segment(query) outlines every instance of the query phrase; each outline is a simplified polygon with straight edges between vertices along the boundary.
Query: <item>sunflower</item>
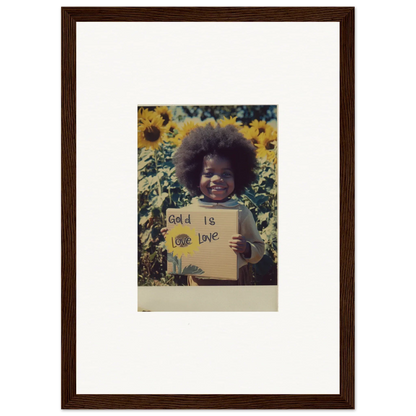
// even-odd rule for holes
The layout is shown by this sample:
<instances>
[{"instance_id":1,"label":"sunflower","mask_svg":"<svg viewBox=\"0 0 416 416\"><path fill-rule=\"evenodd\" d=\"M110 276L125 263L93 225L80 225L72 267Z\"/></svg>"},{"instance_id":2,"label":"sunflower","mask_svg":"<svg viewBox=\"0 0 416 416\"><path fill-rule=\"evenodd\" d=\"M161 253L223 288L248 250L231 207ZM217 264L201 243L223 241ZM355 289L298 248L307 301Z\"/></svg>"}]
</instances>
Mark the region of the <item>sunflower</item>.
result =
<instances>
[{"instance_id":1,"label":"sunflower","mask_svg":"<svg viewBox=\"0 0 416 416\"><path fill-rule=\"evenodd\" d=\"M267 159L272 162L276 165L277 163L277 153L274 151L268 151L267 155Z\"/></svg>"},{"instance_id":2,"label":"sunflower","mask_svg":"<svg viewBox=\"0 0 416 416\"><path fill-rule=\"evenodd\" d=\"M138 110L138 121L141 122L142 122L143 119L150 119L154 117L156 113L143 107L140 107Z\"/></svg>"},{"instance_id":3,"label":"sunflower","mask_svg":"<svg viewBox=\"0 0 416 416\"><path fill-rule=\"evenodd\" d=\"M167 133L173 134L174 132L174 130L179 130L179 128L176 122L175 121L171 121L170 124L169 128L169 132Z\"/></svg>"},{"instance_id":4,"label":"sunflower","mask_svg":"<svg viewBox=\"0 0 416 416\"><path fill-rule=\"evenodd\" d=\"M224 115L224 118L218 121L218 123L221 127L225 127L227 125L232 125L237 128L240 128L242 123L241 122L237 122L237 117L230 117L228 120Z\"/></svg>"},{"instance_id":5,"label":"sunflower","mask_svg":"<svg viewBox=\"0 0 416 416\"><path fill-rule=\"evenodd\" d=\"M201 126L198 124L191 120L191 121L186 122L183 124L179 130L179 133L173 138L180 143L183 139L185 137L194 129Z\"/></svg>"},{"instance_id":6,"label":"sunflower","mask_svg":"<svg viewBox=\"0 0 416 416\"><path fill-rule=\"evenodd\" d=\"M253 127L249 128L248 126L243 126L245 127L239 131L244 135L245 138L253 143L253 145L256 145L260 143L259 138L259 131L258 129Z\"/></svg>"},{"instance_id":7,"label":"sunflower","mask_svg":"<svg viewBox=\"0 0 416 416\"><path fill-rule=\"evenodd\" d=\"M258 121L260 120L254 119L250 124L250 126L254 128L259 130L259 134L264 133L265 133L267 128L271 129L271 126L268 126L266 121L262 120Z\"/></svg>"},{"instance_id":8,"label":"sunflower","mask_svg":"<svg viewBox=\"0 0 416 416\"><path fill-rule=\"evenodd\" d=\"M166 127L169 127L168 133L165 138L165 141L174 144L175 146L179 146L180 144L180 140L176 139L177 135L175 137L175 131L177 133L179 129L177 123L173 121L169 123L170 124Z\"/></svg>"},{"instance_id":9,"label":"sunflower","mask_svg":"<svg viewBox=\"0 0 416 416\"><path fill-rule=\"evenodd\" d=\"M218 125L217 124L214 118L209 118L207 119L202 122L202 126L205 126L209 124L214 128Z\"/></svg>"},{"instance_id":10,"label":"sunflower","mask_svg":"<svg viewBox=\"0 0 416 416\"><path fill-rule=\"evenodd\" d=\"M185 226L178 224L167 233L166 237L166 241L167 251L180 258L183 256L192 255L194 252L199 250L199 243L198 238L196 234L195 229Z\"/></svg>"},{"instance_id":11,"label":"sunflower","mask_svg":"<svg viewBox=\"0 0 416 416\"><path fill-rule=\"evenodd\" d=\"M163 119L158 115L156 115L151 118L143 118L139 124L138 129L138 147L141 148L145 147L155 149L157 148L164 138L165 134L167 130L163 125Z\"/></svg>"},{"instance_id":12,"label":"sunflower","mask_svg":"<svg viewBox=\"0 0 416 416\"><path fill-rule=\"evenodd\" d=\"M277 140L277 130L268 125L265 132L263 137L262 138L262 142L265 147L267 150L271 150L275 149Z\"/></svg>"},{"instance_id":13,"label":"sunflower","mask_svg":"<svg viewBox=\"0 0 416 416\"><path fill-rule=\"evenodd\" d=\"M172 144L177 147L179 147L181 145L182 141L179 136L178 133L176 136L170 135L165 139L168 142Z\"/></svg>"},{"instance_id":14,"label":"sunflower","mask_svg":"<svg viewBox=\"0 0 416 416\"><path fill-rule=\"evenodd\" d=\"M144 118L145 119L149 119L153 118L155 114L154 112L147 109L148 108L139 107L138 110L138 115L137 119L138 125L138 129L140 129L140 127L143 123Z\"/></svg>"},{"instance_id":15,"label":"sunflower","mask_svg":"<svg viewBox=\"0 0 416 416\"><path fill-rule=\"evenodd\" d=\"M259 142L255 145L257 148L257 157L262 158L266 157L270 161L276 164L277 162L277 153L276 155L277 147L277 132L274 128L270 130L267 130L267 133L261 133L258 138Z\"/></svg>"},{"instance_id":16,"label":"sunflower","mask_svg":"<svg viewBox=\"0 0 416 416\"><path fill-rule=\"evenodd\" d=\"M155 113L160 115L162 117L163 121L163 126L168 128L170 127L169 124L171 123L172 119L172 113L168 108L167 106L163 106L159 107L156 107L155 112Z\"/></svg>"}]
</instances>

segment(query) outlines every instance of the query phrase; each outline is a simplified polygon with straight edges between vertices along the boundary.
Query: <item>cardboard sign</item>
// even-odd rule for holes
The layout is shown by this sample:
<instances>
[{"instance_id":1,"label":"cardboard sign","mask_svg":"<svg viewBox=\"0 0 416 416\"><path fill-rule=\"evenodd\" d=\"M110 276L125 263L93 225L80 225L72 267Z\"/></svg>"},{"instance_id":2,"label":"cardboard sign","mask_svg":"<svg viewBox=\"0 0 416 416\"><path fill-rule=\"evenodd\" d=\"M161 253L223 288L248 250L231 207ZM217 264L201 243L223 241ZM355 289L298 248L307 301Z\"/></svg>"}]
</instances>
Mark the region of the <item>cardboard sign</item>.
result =
<instances>
[{"instance_id":1,"label":"cardboard sign","mask_svg":"<svg viewBox=\"0 0 416 416\"><path fill-rule=\"evenodd\" d=\"M237 255L229 246L232 235L238 234L238 211L231 209L203 209L199 211L182 209L168 209L166 215L168 232L166 236L167 256L167 272L171 274L193 275L199 278L226 280L238 280Z\"/></svg>"}]
</instances>

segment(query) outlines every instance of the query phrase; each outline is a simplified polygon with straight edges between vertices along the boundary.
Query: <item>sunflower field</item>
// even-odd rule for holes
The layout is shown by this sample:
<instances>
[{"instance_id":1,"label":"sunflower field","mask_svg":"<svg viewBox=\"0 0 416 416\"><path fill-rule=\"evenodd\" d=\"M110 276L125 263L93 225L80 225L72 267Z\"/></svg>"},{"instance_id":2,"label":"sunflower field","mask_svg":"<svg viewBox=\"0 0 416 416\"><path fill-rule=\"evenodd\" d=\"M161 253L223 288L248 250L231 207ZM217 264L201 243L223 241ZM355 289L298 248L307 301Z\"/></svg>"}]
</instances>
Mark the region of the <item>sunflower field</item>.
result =
<instances>
[{"instance_id":1,"label":"sunflower field","mask_svg":"<svg viewBox=\"0 0 416 416\"><path fill-rule=\"evenodd\" d=\"M237 199L249 208L253 215L258 229L265 243L265 254L260 262L250 266L255 285L276 285L278 256L277 233L277 106L138 106L138 286L167 286L186 285L186 276L166 274L167 252L165 242L160 230L166 226L166 208L180 208L190 204L192 198L186 189L180 185L176 177L172 157L186 135L194 128L208 124L224 126L230 124L234 125L257 149L258 166L257 180Z\"/></svg>"}]
</instances>

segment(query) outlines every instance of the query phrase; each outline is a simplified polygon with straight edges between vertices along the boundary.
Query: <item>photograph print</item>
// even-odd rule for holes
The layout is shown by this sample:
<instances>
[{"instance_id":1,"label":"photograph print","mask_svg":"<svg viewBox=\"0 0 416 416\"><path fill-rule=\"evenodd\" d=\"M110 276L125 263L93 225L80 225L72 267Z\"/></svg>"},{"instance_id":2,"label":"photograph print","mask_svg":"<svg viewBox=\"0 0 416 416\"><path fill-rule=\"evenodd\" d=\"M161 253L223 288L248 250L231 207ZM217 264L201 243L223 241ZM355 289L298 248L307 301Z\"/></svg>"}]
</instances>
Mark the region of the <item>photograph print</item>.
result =
<instances>
[{"instance_id":1,"label":"photograph print","mask_svg":"<svg viewBox=\"0 0 416 416\"><path fill-rule=\"evenodd\" d=\"M276 286L278 282L278 151L277 105L243 105L211 106L167 105L153 106L139 105L138 110L138 286Z\"/></svg>"}]
</instances>

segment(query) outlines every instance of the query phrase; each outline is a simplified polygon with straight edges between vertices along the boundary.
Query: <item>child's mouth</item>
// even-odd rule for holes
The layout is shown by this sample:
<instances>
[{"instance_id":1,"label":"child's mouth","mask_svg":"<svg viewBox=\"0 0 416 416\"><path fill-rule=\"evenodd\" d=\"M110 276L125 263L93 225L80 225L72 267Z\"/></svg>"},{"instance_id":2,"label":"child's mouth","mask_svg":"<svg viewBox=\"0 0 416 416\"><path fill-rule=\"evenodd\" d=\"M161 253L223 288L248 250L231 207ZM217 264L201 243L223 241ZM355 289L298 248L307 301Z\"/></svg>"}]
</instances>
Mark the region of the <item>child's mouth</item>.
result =
<instances>
[{"instance_id":1,"label":"child's mouth","mask_svg":"<svg viewBox=\"0 0 416 416\"><path fill-rule=\"evenodd\" d=\"M211 192L217 193L225 191L226 189L225 187L215 186L216 187L211 187L209 188Z\"/></svg>"}]
</instances>

